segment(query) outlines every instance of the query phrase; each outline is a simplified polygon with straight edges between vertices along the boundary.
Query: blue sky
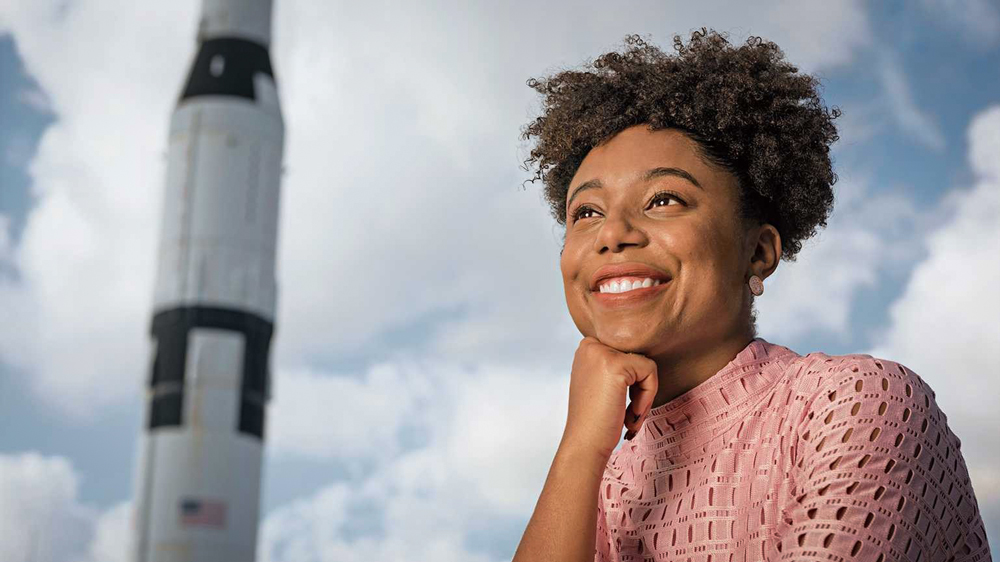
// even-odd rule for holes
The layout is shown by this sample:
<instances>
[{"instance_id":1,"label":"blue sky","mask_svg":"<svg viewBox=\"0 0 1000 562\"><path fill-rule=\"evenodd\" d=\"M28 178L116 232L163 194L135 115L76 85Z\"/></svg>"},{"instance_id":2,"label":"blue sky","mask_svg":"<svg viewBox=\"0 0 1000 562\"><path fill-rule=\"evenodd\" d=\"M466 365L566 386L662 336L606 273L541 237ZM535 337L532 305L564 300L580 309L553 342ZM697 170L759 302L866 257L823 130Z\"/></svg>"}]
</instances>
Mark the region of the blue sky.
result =
<instances>
[{"instance_id":1,"label":"blue sky","mask_svg":"<svg viewBox=\"0 0 1000 562\"><path fill-rule=\"evenodd\" d=\"M260 560L286 561L293 546L313 560L353 559L376 549L386 559L509 560L531 513L561 433L571 357L580 337L566 311L558 267L559 233L535 184L525 184L518 130L537 109L537 98L523 82L616 48L627 33L647 34L661 46L701 25L729 32L735 43L752 34L776 41L792 63L823 78L825 103L843 109L835 155L837 203L827 229L806 243L798 261L779 266L757 308L762 337L800 352L869 353L907 364L934 388L966 455L995 553L1000 535L1000 453L995 452L1000 372L1000 264L1000 7L990 2L762 3L760 9L718 2L601 12L601 5L515 3L490 9L434 3L411 8L279 0L276 4L273 56L288 129L279 246L279 300L262 508ZM146 10L123 0L42 1L0 6L0 313L0 490L13 499L0 507L0 559L23 557L23 535L54 537L41 559L121 560L116 538L125 533L136 441L142 418L141 394L168 117L193 50L197 1L185 0Z\"/></svg>"}]
</instances>

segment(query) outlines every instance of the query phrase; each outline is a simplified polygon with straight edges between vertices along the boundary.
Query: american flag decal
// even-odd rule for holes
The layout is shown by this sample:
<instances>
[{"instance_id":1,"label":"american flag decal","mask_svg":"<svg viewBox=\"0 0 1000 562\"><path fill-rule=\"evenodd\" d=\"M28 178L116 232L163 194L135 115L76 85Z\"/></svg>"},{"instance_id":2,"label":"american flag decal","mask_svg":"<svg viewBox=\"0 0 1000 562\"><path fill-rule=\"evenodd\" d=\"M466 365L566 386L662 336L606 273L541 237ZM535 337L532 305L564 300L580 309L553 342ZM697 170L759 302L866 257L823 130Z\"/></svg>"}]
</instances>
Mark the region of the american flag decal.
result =
<instances>
[{"instance_id":1,"label":"american flag decal","mask_svg":"<svg viewBox=\"0 0 1000 562\"><path fill-rule=\"evenodd\" d=\"M216 500L208 500L200 498L183 498L180 502L180 526L185 527L200 526L218 528L225 528L227 506L225 502Z\"/></svg>"}]
</instances>

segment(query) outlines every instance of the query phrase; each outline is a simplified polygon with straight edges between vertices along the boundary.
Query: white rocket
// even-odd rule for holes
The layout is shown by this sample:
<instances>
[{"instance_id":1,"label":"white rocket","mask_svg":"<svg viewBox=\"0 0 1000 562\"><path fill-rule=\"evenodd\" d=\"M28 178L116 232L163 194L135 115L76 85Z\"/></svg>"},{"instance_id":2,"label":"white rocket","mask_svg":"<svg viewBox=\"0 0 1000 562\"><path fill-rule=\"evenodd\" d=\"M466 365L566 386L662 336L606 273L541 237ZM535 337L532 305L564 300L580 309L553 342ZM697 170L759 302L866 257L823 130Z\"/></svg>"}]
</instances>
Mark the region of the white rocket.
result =
<instances>
[{"instance_id":1,"label":"white rocket","mask_svg":"<svg viewBox=\"0 0 1000 562\"><path fill-rule=\"evenodd\" d=\"M256 548L266 404L270 395L269 353L276 299L275 259L284 128L269 53L272 0L203 0L196 56L171 118L152 324L146 414L136 461L132 557L135 562L253 562Z\"/></svg>"}]
</instances>

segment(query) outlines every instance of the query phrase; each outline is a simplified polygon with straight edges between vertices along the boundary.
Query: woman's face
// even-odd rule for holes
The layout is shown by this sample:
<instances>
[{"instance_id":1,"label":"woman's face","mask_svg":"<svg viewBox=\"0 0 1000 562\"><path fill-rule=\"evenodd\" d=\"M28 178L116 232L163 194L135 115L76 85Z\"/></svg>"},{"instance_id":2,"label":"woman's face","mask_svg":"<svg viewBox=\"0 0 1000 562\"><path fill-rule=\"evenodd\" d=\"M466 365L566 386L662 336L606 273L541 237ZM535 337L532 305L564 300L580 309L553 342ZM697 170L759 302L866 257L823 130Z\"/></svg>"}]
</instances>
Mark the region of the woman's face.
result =
<instances>
[{"instance_id":1,"label":"woman's face","mask_svg":"<svg viewBox=\"0 0 1000 562\"><path fill-rule=\"evenodd\" d=\"M645 124L628 128L587 154L572 180L568 191L566 234L561 267L569 311L580 332L619 350L652 356L689 350L703 344L740 336L748 330L749 292L747 286L754 244L747 244L739 230L737 180L732 174L705 163L695 151L695 142L678 130L668 129L650 132ZM594 282L602 267L618 265L648 267L651 271L626 272L625 280L661 277L660 285L618 294L601 293L599 286L621 276ZM677 199L661 191L676 193Z\"/></svg>"}]
</instances>

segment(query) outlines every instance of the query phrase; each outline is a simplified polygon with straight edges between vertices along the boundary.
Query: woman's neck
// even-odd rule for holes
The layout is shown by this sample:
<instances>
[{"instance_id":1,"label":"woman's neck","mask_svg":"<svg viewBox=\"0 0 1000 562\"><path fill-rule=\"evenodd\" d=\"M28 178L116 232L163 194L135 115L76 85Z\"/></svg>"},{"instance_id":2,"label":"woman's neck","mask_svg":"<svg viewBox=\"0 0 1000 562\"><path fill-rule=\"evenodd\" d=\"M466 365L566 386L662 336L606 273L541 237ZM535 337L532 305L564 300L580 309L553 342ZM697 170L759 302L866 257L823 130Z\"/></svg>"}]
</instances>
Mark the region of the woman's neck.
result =
<instances>
[{"instance_id":1,"label":"woman's neck","mask_svg":"<svg viewBox=\"0 0 1000 562\"><path fill-rule=\"evenodd\" d=\"M652 405L653 408L663 405L691 390L717 373L736 357L738 353L747 347L754 337L750 331L743 331L735 335L702 348L687 348L684 353L673 352L659 356L651 357L657 365L659 386Z\"/></svg>"}]
</instances>

